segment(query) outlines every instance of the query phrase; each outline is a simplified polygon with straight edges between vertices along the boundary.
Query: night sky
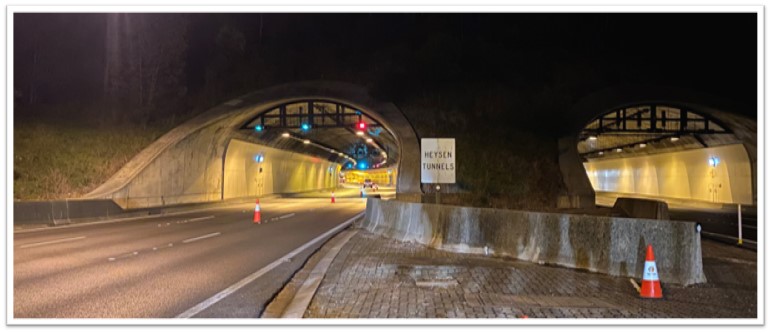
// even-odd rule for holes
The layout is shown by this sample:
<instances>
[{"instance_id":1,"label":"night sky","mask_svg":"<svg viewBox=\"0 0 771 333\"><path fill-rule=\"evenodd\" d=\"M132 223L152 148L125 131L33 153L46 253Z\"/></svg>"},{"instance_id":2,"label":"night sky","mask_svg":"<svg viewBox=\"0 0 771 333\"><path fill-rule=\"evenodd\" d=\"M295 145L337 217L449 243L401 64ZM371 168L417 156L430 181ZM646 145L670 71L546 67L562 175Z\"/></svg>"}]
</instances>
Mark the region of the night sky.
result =
<instances>
[{"instance_id":1,"label":"night sky","mask_svg":"<svg viewBox=\"0 0 771 333\"><path fill-rule=\"evenodd\" d=\"M65 114L72 121L93 117L95 106L111 101L126 109L141 107L149 121L173 115L194 114L240 94L280 83L311 79L339 80L364 85L377 96L400 105L411 103L423 95L440 94L452 99L457 91L496 92L514 101L505 105L527 105L516 110L538 110L548 100L560 101L550 116L593 92L620 84L651 84L679 87L709 94L740 106L732 111L756 118L757 33L755 14L352 14L131 14L131 22L122 24L129 33L111 50L122 55L122 62L109 63L108 15L102 14L18 14L14 14L14 92L17 118L22 121L42 112ZM105 88L106 68L112 66L111 79L126 83L110 95ZM144 94L152 86L152 97L135 97L130 91L131 82L143 82ZM145 74L135 74L141 61Z\"/></svg>"}]
</instances>

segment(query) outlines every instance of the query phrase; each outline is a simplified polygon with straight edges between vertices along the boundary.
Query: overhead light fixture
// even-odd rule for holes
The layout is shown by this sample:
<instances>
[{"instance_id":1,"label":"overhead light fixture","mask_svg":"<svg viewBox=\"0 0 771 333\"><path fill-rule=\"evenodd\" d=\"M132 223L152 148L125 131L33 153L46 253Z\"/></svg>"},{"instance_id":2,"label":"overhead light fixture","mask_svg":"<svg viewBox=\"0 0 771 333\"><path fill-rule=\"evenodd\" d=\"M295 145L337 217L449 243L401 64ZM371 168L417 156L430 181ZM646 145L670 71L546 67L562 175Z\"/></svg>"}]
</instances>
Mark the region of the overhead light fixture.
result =
<instances>
[{"instance_id":1,"label":"overhead light fixture","mask_svg":"<svg viewBox=\"0 0 771 333\"><path fill-rule=\"evenodd\" d=\"M311 141L307 139L306 139L302 142L305 144L310 144Z\"/></svg>"},{"instance_id":2,"label":"overhead light fixture","mask_svg":"<svg viewBox=\"0 0 771 333\"><path fill-rule=\"evenodd\" d=\"M644 143L640 143L639 146L641 148L645 148L647 145Z\"/></svg>"},{"instance_id":3,"label":"overhead light fixture","mask_svg":"<svg viewBox=\"0 0 771 333\"><path fill-rule=\"evenodd\" d=\"M290 138L290 133L286 132L284 132L283 134L282 132L282 137L288 138L289 136Z\"/></svg>"},{"instance_id":4,"label":"overhead light fixture","mask_svg":"<svg viewBox=\"0 0 771 333\"><path fill-rule=\"evenodd\" d=\"M336 151L333 149L330 150L331 153L335 153Z\"/></svg>"},{"instance_id":5,"label":"overhead light fixture","mask_svg":"<svg viewBox=\"0 0 771 333\"><path fill-rule=\"evenodd\" d=\"M597 154L602 155L604 155L604 153L605 152L601 151Z\"/></svg>"},{"instance_id":6,"label":"overhead light fixture","mask_svg":"<svg viewBox=\"0 0 771 333\"><path fill-rule=\"evenodd\" d=\"M597 137L593 135L591 136L590 137L589 135L588 140L593 141L597 140Z\"/></svg>"},{"instance_id":7,"label":"overhead light fixture","mask_svg":"<svg viewBox=\"0 0 771 333\"><path fill-rule=\"evenodd\" d=\"M373 139L371 138L367 138L366 141L368 143L372 143L373 141Z\"/></svg>"},{"instance_id":8,"label":"overhead light fixture","mask_svg":"<svg viewBox=\"0 0 771 333\"><path fill-rule=\"evenodd\" d=\"M356 131L356 135L361 136L365 135L364 134L364 132L362 131Z\"/></svg>"},{"instance_id":9,"label":"overhead light fixture","mask_svg":"<svg viewBox=\"0 0 771 333\"><path fill-rule=\"evenodd\" d=\"M670 141L673 142L679 141L680 138L677 136L672 136L674 137L670 137Z\"/></svg>"},{"instance_id":10,"label":"overhead light fixture","mask_svg":"<svg viewBox=\"0 0 771 333\"><path fill-rule=\"evenodd\" d=\"M619 153L623 151L623 149L621 148L616 148L615 151Z\"/></svg>"}]
</instances>

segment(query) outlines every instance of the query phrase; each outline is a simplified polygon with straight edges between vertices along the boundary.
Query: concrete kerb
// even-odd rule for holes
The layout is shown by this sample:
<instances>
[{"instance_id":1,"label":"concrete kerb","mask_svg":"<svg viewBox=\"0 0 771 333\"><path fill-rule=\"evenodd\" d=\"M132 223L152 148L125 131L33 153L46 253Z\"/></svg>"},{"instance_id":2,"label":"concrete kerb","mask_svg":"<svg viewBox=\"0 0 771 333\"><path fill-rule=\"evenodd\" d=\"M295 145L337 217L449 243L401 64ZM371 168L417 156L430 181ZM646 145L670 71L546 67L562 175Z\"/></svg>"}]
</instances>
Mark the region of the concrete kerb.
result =
<instances>
[{"instance_id":1,"label":"concrete kerb","mask_svg":"<svg viewBox=\"0 0 771 333\"><path fill-rule=\"evenodd\" d=\"M480 253L529 261L544 264L551 264L617 276L641 278L644 259L644 249L647 244L653 245L661 282L685 285L707 282L702 268L700 235L695 229L695 223L613 217L515 211L483 208L448 206L368 199L365 219L356 226L377 234L403 241L412 241L431 247L452 252L465 253Z\"/></svg>"}]
</instances>

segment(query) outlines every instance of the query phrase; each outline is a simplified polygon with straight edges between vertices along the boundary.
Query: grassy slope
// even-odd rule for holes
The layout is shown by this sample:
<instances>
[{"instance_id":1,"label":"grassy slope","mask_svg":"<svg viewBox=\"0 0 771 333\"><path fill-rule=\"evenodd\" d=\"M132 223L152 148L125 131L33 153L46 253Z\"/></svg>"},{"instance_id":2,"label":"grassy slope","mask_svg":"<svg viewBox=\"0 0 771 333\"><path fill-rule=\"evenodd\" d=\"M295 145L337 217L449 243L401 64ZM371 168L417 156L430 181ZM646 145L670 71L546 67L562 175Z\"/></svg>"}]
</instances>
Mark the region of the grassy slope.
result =
<instances>
[{"instance_id":1,"label":"grassy slope","mask_svg":"<svg viewBox=\"0 0 771 333\"><path fill-rule=\"evenodd\" d=\"M38 200L76 198L89 192L104 182L136 154L164 133L167 129L151 128L145 129L129 127L104 128L58 124L17 124L14 128L14 200Z\"/></svg>"}]
</instances>

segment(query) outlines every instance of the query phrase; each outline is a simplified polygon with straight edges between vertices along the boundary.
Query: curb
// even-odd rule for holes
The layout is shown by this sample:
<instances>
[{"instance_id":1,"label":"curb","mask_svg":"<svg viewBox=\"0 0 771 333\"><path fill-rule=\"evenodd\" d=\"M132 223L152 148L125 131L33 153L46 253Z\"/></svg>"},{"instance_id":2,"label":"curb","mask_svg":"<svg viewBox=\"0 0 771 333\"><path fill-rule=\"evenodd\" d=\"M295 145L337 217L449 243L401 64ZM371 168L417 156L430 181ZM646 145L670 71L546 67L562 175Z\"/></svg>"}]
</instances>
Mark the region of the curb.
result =
<instances>
[{"instance_id":1,"label":"curb","mask_svg":"<svg viewBox=\"0 0 771 333\"><path fill-rule=\"evenodd\" d=\"M358 230L349 230L342 233L340 238L330 245L332 247L328 253L314 266L308 277L303 283L285 309L280 318L303 318L304 314L311 302L333 260L335 259L342 248L352 237L358 233Z\"/></svg>"}]
</instances>

